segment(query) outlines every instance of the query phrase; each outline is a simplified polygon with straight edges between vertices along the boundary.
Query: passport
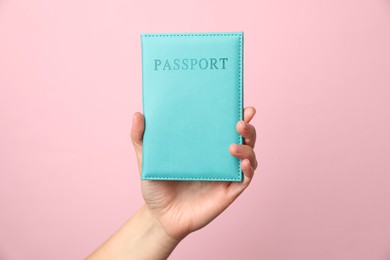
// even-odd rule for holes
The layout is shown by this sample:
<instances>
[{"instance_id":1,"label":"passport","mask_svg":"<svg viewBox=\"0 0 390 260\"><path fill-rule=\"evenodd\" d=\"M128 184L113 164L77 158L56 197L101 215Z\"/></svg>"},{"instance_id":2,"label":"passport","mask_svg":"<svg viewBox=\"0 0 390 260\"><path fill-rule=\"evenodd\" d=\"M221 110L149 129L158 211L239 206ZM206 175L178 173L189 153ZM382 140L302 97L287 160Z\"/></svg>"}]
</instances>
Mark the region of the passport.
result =
<instances>
[{"instance_id":1,"label":"passport","mask_svg":"<svg viewBox=\"0 0 390 260\"><path fill-rule=\"evenodd\" d=\"M214 32L212 33L141 33L142 63L142 104L145 121L142 155L142 180L149 180L216 181L227 181L231 182L242 181L243 177L240 165L241 160L231 155L228 147L233 143L242 144L243 140L236 130L236 125L239 120L243 120L243 32Z\"/></svg>"}]
</instances>

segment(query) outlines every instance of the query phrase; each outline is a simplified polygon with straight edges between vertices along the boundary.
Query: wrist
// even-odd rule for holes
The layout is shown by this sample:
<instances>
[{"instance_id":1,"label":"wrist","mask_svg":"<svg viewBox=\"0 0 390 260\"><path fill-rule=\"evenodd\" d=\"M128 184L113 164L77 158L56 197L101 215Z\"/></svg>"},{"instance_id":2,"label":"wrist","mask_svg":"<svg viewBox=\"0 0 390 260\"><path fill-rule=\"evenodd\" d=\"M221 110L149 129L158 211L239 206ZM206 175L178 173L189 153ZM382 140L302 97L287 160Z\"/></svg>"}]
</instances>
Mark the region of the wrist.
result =
<instances>
[{"instance_id":1,"label":"wrist","mask_svg":"<svg viewBox=\"0 0 390 260\"><path fill-rule=\"evenodd\" d=\"M162 250L166 251L167 257L185 236L181 237L175 237L168 233L158 218L146 204L144 204L137 213L138 217L144 224L145 232L145 236L152 238L155 242L157 246L161 247Z\"/></svg>"},{"instance_id":2,"label":"wrist","mask_svg":"<svg viewBox=\"0 0 390 260\"><path fill-rule=\"evenodd\" d=\"M167 259L181 239L176 239L168 234L158 220L146 205L144 205L131 218L99 248L89 256L86 259L107 259L143 259L160 260Z\"/></svg>"}]
</instances>

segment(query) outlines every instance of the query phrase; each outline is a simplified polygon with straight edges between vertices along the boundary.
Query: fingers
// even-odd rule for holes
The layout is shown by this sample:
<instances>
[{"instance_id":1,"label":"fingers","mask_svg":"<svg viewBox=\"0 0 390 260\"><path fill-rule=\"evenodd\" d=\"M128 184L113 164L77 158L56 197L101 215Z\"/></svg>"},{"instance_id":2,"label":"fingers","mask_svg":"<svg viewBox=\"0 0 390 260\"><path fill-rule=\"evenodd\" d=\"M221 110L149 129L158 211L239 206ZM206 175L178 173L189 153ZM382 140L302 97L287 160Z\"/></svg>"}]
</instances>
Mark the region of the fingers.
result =
<instances>
[{"instance_id":1,"label":"fingers","mask_svg":"<svg viewBox=\"0 0 390 260\"><path fill-rule=\"evenodd\" d=\"M256 130L254 126L244 121L239 121L236 126L236 129L239 134L244 138L244 142L245 144L250 146L250 147L254 148L256 140Z\"/></svg>"},{"instance_id":2,"label":"fingers","mask_svg":"<svg viewBox=\"0 0 390 260\"><path fill-rule=\"evenodd\" d=\"M257 160L254 151L251 147L247 145L231 144L229 148L230 153L234 156L242 160L247 159L250 161L251 166L255 169L257 168Z\"/></svg>"},{"instance_id":3,"label":"fingers","mask_svg":"<svg viewBox=\"0 0 390 260\"><path fill-rule=\"evenodd\" d=\"M131 139L133 143L134 147L142 147L142 143L144 130L144 117L140 112L136 112L133 116L133 120L131 132Z\"/></svg>"},{"instance_id":4,"label":"fingers","mask_svg":"<svg viewBox=\"0 0 390 260\"><path fill-rule=\"evenodd\" d=\"M242 188L245 189L249 184L253 177L255 169L252 166L249 160L247 159L243 159L241 163L241 168L243 172L244 176L244 180L241 184Z\"/></svg>"},{"instance_id":5,"label":"fingers","mask_svg":"<svg viewBox=\"0 0 390 260\"><path fill-rule=\"evenodd\" d=\"M244 145L236 144L231 144L229 148L230 153L237 158L241 159L241 164L240 166L244 176L243 182L234 182L229 185L227 194L230 201L234 201L248 186L253 178L254 172L258 165L257 159L253 149L255 145L256 139L256 130L254 126L249 123L253 118L256 113L255 107L248 107L244 109L244 120L237 123L236 128L237 132L244 138Z\"/></svg>"},{"instance_id":6,"label":"fingers","mask_svg":"<svg viewBox=\"0 0 390 260\"><path fill-rule=\"evenodd\" d=\"M244 121L247 123L249 123L252 119L256 113L256 111L254 107L246 107L244 110Z\"/></svg>"}]
</instances>

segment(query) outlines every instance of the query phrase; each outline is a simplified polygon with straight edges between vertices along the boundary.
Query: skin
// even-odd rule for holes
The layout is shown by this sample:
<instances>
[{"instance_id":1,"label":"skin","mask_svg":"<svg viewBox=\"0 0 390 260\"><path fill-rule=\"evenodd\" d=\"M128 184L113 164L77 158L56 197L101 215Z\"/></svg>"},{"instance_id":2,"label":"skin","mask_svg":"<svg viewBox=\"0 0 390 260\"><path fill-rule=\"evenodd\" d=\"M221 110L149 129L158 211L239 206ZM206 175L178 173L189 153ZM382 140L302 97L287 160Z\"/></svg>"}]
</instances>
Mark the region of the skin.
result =
<instances>
[{"instance_id":1,"label":"skin","mask_svg":"<svg viewBox=\"0 0 390 260\"><path fill-rule=\"evenodd\" d=\"M244 120L237 122L236 129L238 133L244 137L244 145L232 144L227 148L232 155L242 160L241 166L244 176L243 182L207 182L185 181L151 181L147 180L141 181L142 193L145 203L124 225L86 259L90 260L105 259L166 259L182 239L191 233L204 227L220 214L247 188L251 181L258 164L254 150L256 139L256 130L250 122L257 111L252 107L246 107L244 111ZM142 167L142 145L144 129L144 116L137 111L133 116L133 122L131 132L131 138L136 155L140 175Z\"/></svg>"}]
</instances>

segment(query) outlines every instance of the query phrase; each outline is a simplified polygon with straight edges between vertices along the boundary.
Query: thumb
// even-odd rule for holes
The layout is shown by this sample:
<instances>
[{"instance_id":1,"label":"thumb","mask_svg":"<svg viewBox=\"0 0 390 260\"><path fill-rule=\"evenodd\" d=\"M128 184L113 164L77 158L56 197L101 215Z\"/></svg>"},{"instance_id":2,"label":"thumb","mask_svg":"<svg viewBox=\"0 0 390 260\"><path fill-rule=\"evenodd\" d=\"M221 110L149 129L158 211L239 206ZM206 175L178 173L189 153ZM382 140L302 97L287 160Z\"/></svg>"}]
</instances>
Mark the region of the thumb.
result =
<instances>
[{"instance_id":1,"label":"thumb","mask_svg":"<svg viewBox=\"0 0 390 260\"><path fill-rule=\"evenodd\" d=\"M144 117L141 112L136 112L135 114L134 112L133 119L131 133L131 139L135 147L136 146L141 146L142 148L142 144L144 129Z\"/></svg>"},{"instance_id":2,"label":"thumb","mask_svg":"<svg viewBox=\"0 0 390 260\"><path fill-rule=\"evenodd\" d=\"M142 159L142 150L143 136L145 127L144 116L139 112L135 112L133 116L132 128L131 129L131 134L130 134L134 149L135 150L138 162L139 169L141 169Z\"/></svg>"}]
</instances>

